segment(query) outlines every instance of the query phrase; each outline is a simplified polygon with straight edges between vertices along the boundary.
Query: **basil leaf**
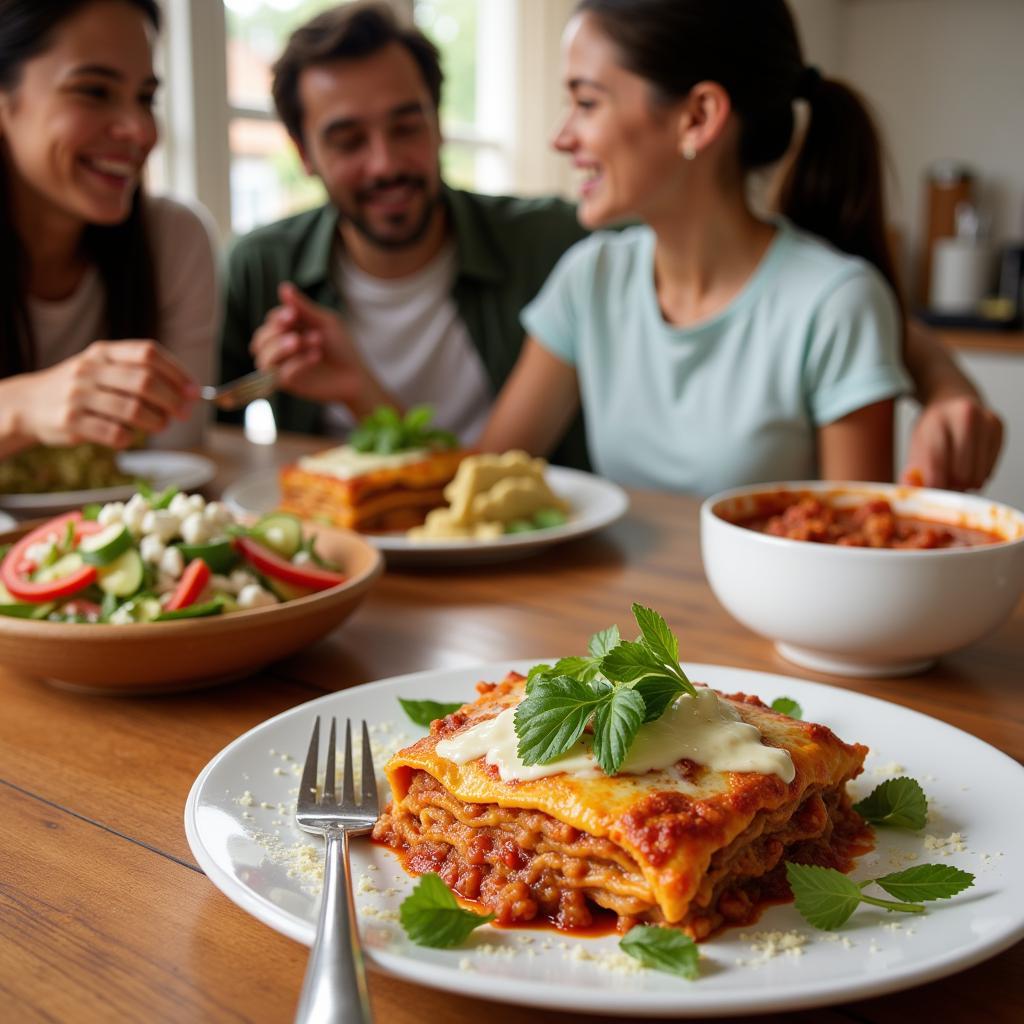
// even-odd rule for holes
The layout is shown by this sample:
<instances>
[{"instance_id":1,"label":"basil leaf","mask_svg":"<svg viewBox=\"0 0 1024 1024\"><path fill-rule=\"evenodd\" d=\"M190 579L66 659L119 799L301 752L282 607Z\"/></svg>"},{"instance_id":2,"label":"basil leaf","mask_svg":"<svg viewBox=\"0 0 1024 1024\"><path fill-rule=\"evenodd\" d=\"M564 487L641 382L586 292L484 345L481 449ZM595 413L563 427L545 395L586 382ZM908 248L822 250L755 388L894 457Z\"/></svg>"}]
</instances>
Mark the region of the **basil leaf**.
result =
<instances>
[{"instance_id":1,"label":"basil leaf","mask_svg":"<svg viewBox=\"0 0 1024 1024\"><path fill-rule=\"evenodd\" d=\"M440 948L450 948L461 944L478 927L494 919L494 915L479 915L466 910L459 905L454 896L437 874L429 873L422 876L413 891L400 905L399 913L402 926L409 938L418 945Z\"/></svg>"},{"instance_id":2,"label":"basil leaf","mask_svg":"<svg viewBox=\"0 0 1024 1024\"><path fill-rule=\"evenodd\" d=\"M684 691L678 680L673 677L665 675L650 675L633 684L632 689L642 697L645 705L645 722L655 721L663 715L669 705Z\"/></svg>"},{"instance_id":3,"label":"basil leaf","mask_svg":"<svg viewBox=\"0 0 1024 1024\"><path fill-rule=\"evenodd\" d=\"M773 700L770 706L773 711L787 716L797 720L802 720L803 714L802 709L799 703L792 699L787 697L780 697Z\"/></svg>"},{"instance_id":4,"label":"basil leaf","mask_svg":"<svg viewBox=\"0 0 1024 1024\"><path fill-rule=\"evenodd\" d=\"M621 642L620 632L617 625L613 625L596 633L589 640L588 648L590 655L596 658L600 658L607 654Z\"/></svg>"},{"instance_id":5,"label":"basil leaf","mask_svg":"<svg viewBox=\"0 0 1024 1024\"><path fill-rule=\"evenodd\" d=\"M679 650L678 641L660 614L637 603L633 603L632 610L644 641L653 654L662 662L677 665L679 661Z\"/></svg>"},{"instance_id":6,"label":"basil leaf","mask_svg":"<svg viewBox=\"0 0 1024 1024\"><path fill-rule=\"evenodd\" d=\"M563 754L576 743L598 706L609 699L612 691L610 686L585 683L567 676L539 677L531 691L517 707L514 717L514 725L518 740L518 754L526 765L549 763Z\"/></svg>"},{"instance_id":7,"label":"basil leaf","mask_svg":"<svg viewBox=\"0 0 1024 1024\"><path fill-rule=\"evenodd\" d=\"M410 700L399 698L398 699L405 713L413 722L428 729L434 720L443 718L461 708L463 704L459 702L447 703L430 700Z\"/></svg>"},{"instance_id":8,"label":"basil leaf","mask_svg":"<svg viewBox=\"0 0 1024 1024\"><path fill-rule=\"evenodd\" d=\"M633 927L618 944L622 950L639 961L646 967L674 974L689 980L695 980L699 973L699 951L696 943L686 933L674 928L645 925Z\"/></svg>"},{"instance_id":9,"label":"basil leaf","mask_svg":"<svg viewBox=\"0 0 1024 1024\"><path fill-rule=\"evenodd\" d=\"M854 805L854 809L869 822L916 830L923 828L927 819L927 798L917 781L905 776L885 781L875 788L868 797Z\"/></svg>"},{"instance_id":10,"label":"basil leaf","mask_svg":"<svg viewBox=\"0 0 1024 1024\"><path fill-rule=\"evenodd\" d=\"M644 699L634 690L627 687L620 687L611 691L610 698L599 706L595 716L593 753L605 774L611 777L618 772L641 725L645 721L646 709Z\"/></svg>"},{"instance_id":11,"label":"basil leaf","mask_svg":"<svg viewBox=\"0 0 1024 1024\"><path fill-rule=\"evenodd\" d=\"M795 899L796 908L811 925L824 930L834 930L842 926L854 912L861 901L862 896L860 887L845 875L834 869L786 862L786 874Z\"/></svg>"},{"instance_id":12,"label":"basil leaf","mask_svg":"<svg viewBox=\"0 0 1024 1024\"><path fill-rule=\"evenodd\" d=\"M412 408L405 414L403 426L407 433L415 434L426 429L429 425L433 416L433 410L431 406L427 405L419 405Z\"/></svg>"},{"instance_id":13,"label":"basil leaf","mask_svg":"<svg viewBox=\"0 0 1024 1024\"><path fill-rule=\"evenodd\" d=\"M918 902L949 898L973 885L975 875L950 865L934 864L922 864L875 879L873 881L891 895L901 900Z\"/></svg>"}]
</instances>

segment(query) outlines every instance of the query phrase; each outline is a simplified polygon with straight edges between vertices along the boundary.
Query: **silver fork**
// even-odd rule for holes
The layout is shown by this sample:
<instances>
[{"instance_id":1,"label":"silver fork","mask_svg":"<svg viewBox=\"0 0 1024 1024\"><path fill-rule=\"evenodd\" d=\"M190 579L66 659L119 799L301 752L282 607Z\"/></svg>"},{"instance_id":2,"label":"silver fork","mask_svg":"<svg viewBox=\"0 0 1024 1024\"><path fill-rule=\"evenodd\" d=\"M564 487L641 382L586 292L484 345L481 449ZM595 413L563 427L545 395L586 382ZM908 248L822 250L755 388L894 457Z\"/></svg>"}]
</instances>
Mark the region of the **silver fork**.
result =
<instances>
[{"instance_id":1,"label":"silver fork","mask_svg":"<svg viewBox=\"0 0 1024 1024\"><path fill-rule=\"evenodd\" d=\"M200 398L213 402L217 408L228 411L240 408L257 399L267 397L276 390L276 375L271 371L255 371L219 386L205 385L200 388Z\"/></svg>"},{"instance_id":2,"label":"silver fork","mask_svg":"<svg viewBox=\"0 0 1024 1024\"><path fill-rule=\"evenodd\" d=\"M362 725L361 803L355 801L350 719L346 721L346 734L341 803L335 798L335 765L336 723L332 716L324 782L318 799L317 779L320 718L316 718L297 797L296 822L302 829L325 836L324 882L317 934L307 968L296 1016L297 1024L319 1024L373 1022L367 992L365 969L355 911L349 861L349 836L369 833L379 816L377 788L366 721Z\"/></svg>"}]
</instances>

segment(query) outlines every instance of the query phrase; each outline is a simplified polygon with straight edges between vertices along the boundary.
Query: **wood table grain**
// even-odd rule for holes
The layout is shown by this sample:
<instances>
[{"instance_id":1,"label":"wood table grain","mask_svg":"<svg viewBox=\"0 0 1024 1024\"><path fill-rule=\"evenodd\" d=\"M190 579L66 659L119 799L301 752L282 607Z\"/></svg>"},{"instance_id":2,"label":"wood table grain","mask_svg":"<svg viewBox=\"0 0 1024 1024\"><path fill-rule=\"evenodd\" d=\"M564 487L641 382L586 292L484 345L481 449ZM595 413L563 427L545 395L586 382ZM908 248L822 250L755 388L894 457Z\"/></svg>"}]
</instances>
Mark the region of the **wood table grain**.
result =
<instances>
[{"instance_id":1,"label":"wood table grain","mask_svg":"<svg viewBox=\"0 0 1024 1024\"><path fill-rule=\"evenodd\" d=\"M394 674L572 650L590 633L612 621L625 622L633 599L662 610L681 635L686 658L819 679L780 659L769 644L736 624L715 601L702 575L698 542L697 500L634 491L629 517L600 534L547 550L543 556L483 569L389 571L352 618L320 645L243 680L217 689L155 698L91 697L65 692L0 667L0 1020L13 1022L96 1021L278 1022L292 1018L306 960L306 948L275 933L233 905L200 871L186 843L181 819L188 790L202 767L228 742L271 715L329 692ZM911 679L826 681L918 709L977 735L1020 761L1024 759L1024 605L991 637ZM1024 942L968 971L893 996L761 1021L1018 1021L1024 1018ZM601 1019L499 1005L441 993L375 974L370 983L378 1022L524 1023L572 1024ZM265 470L319 445L314 438L284 437L273 447L250 446L234 429L218 428L206 449L219 465L211 494L246 474Z\"/></svg>"}]
</instances>

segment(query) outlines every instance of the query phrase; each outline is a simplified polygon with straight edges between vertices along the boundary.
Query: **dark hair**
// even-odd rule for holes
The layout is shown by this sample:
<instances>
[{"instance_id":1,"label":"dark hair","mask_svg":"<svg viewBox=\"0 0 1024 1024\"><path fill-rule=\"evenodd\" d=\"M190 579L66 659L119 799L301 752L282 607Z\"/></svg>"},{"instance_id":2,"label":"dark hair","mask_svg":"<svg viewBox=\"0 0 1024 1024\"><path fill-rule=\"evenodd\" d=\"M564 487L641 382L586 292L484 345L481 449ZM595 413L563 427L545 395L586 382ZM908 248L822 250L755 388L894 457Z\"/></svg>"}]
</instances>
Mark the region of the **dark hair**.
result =
<instances>
[{"instance_id":1,"label":"dark hair","mask_svg":"<svg viewBox=\"0 0 1024 1024\"><path fill-rule=\"evenodd\" d=\"M111 339L154 336L157 324L157 300L154 273L142 208L142 188L138 188L128 218L115 226L87 225L81 245L86 256L97 268L105 291L107 336ZM8 173L4 160L0 157L0 378L36 368L35 348L26 303L28 262L14 224ZM19 85L24 64L47 50L56 27L95 0L0 0L0 90L11 91ZM158 31L161 20L156 0L121 0L139 9Z\"/></svg>"},{"instance_id":2,"label":"dark hair","mask_svg":"<svg viewBox=\"0 0 1024 1024\"><path fill-rule=\"evenodd\" d=\"M439 107L443 77L438 49L417 27L402 24L391 7L379 2L345 4L325 11L294 31L290 37L284 51L273 67L272 93L278 114L291 137L301 144L303 111L299 97L299 79L302 72L310 67L341 60L366 58L394 42L404 46L415 61L428 88L435 109Z\"/></svg>"},{"instance_id":3,"label":"dark hair","mask_svg":"<svg viewBox=\"0 0 1024 1024\"><path fill-rule=\"evenodd\" d=\"M794 132L794 99L805 98L812 109L807 132L782 189L781 211L797 225L874 264L899 295L895 270L885 234L880 138L863 101L852 89L805 66L793 16L784 0L580 0L575 10L593 15L619 51L624 67L651 82L657 97L668 100L684 96L700 81L717 81L727 92L741 124L739 155L741 169L752 170L772 164L786 153Z\"/></svg>"}]
</instances>

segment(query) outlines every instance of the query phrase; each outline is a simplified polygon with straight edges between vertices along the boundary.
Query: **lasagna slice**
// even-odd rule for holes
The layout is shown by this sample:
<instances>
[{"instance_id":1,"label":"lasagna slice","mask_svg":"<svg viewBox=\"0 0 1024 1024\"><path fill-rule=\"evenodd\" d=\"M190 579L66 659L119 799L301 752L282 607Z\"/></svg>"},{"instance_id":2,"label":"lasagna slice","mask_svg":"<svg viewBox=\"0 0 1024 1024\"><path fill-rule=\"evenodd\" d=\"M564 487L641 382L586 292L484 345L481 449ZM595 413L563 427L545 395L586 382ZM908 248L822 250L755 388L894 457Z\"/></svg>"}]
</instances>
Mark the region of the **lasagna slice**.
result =
<instances>
[{"instance_id":1,"label":"lasagna slice","mask_svg":"<svg viewBox=\"0 0 1024 1024\"><path fill-rule=\"evenodd\" d=\"M868 829L852 808L845 784L861 771L867 747L842 742L825 726L798 721L774 712L754 696L724 696L698 686L698 698L725 721L738 723L759 752L789 766L783 771L722 771L679 754L679 746L662 752L663 767L609 777L598 771L564 771L542 777L502 778L501 759L488 755L469 760L445 756L469 731L515 707L524 696L525 680L513 672L500 684L479 683L480 698L432 724L430 734L395 755L386 767L393 798L373 831L375 839L397 851L410 873L436 872L459 897L481 903L505 925L545 919L566 929L590 927L599 908L615 913L620 931L640 922L674 924L699 940L725 925L751 923L765 902L788 898L784 860L849 869L853 856L867 849Z\"/></svg>"},{"instance_id":2,"label":"lasagna slice","mask_svg":"<svg viewBox=\"0 0 1024 1024\"><path fill-rule=\"evenodd\" d=\"M445 504L444 487L454 476L459 464L467 453L462 451L421 449L386 455L359 452L345 445L303 458L280 471L281 509L305 519L325 521L337 526L365 532L403 530L422 523L428 511Z\"/></svg>"}]
</instances>

